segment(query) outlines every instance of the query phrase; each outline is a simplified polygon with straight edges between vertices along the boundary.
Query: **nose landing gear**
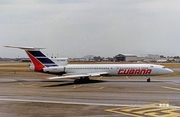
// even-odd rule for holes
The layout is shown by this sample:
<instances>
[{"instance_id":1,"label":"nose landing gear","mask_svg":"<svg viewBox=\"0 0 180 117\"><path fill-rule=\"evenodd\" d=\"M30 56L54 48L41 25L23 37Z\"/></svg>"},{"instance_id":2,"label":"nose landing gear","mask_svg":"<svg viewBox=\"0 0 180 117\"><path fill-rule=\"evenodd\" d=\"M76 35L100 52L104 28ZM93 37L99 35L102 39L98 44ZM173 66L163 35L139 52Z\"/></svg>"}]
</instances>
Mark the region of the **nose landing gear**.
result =
<instances>
[{"instance_id":1,"label":"nose landing gear","mask_svg":"<svg viewBox=\"0 0 180 117\"><path fill-rule=\"evenodd\" d=\"M150 76L147 76L147 82L151 82Z\"/></svg>"}]
</instances>

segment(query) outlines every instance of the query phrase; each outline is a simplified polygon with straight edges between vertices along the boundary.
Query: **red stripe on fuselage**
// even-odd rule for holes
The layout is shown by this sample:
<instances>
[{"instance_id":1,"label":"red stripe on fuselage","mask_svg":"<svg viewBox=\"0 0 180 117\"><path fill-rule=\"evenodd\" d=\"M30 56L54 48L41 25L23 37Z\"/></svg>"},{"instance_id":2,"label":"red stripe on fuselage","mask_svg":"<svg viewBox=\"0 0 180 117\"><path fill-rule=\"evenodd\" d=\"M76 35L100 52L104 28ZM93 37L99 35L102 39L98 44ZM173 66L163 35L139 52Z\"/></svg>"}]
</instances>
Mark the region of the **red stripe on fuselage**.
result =
<instances>
[{"instance_id":1,"label":"red stripe on fuselage","mask_svg":"<svg viewBox=\"0 0 180 117\"><path fill-rule=\"evenodd\" d=\"M45 66L38 60L32 55L28 52L27 53L33 63L35 68L34 67L34 71L42 71L42 70Z\"/></svg>"}]
</instances>

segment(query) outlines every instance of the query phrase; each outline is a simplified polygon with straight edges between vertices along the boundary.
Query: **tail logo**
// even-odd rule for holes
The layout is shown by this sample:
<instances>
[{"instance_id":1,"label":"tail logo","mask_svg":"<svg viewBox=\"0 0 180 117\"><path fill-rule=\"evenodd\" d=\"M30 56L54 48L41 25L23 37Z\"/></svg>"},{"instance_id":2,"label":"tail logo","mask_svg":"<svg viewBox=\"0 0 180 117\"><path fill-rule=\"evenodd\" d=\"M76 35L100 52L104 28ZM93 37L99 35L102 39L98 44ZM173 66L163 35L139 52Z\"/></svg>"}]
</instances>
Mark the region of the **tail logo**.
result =
<instances>
[{"instance_id":1,"label":"tail logo","mask_svg":"<svg viewBox=\"0 0 180 117\"><path fill-rule=\"evenodd\" d=\"M38 51L26 51L28 55L33 63L35 68L34 70L37 71L43 71L41 70L46 67L59 66L55 64L52 60L45 56L42 52Z\"/></svg>"}]
</instances>

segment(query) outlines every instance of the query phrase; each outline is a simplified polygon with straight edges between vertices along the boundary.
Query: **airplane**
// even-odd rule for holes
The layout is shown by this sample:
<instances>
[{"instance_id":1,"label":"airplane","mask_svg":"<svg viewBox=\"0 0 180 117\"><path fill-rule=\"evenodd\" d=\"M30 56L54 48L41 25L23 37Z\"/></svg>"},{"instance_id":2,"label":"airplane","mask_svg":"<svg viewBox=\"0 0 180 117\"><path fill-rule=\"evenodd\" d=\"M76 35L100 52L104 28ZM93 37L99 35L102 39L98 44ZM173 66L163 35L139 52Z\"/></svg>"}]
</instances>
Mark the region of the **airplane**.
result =
<instances>
[{"instance_id":1,"label":"airplane","mask_svg":"<svg viewBox=\"0 0 180 117\"><path fill-rule=\"evenodd\" d=\"M151 64L68 64L67 59L68 58L53 59L48 57L39 50L44 48L31 47L13 46L6 46L4 47L13 48L17 48L25 50L25 51L29 57L32 63L29 68L34 71L39 72L51 74L58 75L58 76L47 78L49 80L69 78L70 79L74 79L74 84L81 83L85 83L89 81L90 77L101 76L146 76L147 78L147 82L151 82L150 76L161 75L174 73L172 72L174 71L161 65Z\"/></svg>"}]
</instances>

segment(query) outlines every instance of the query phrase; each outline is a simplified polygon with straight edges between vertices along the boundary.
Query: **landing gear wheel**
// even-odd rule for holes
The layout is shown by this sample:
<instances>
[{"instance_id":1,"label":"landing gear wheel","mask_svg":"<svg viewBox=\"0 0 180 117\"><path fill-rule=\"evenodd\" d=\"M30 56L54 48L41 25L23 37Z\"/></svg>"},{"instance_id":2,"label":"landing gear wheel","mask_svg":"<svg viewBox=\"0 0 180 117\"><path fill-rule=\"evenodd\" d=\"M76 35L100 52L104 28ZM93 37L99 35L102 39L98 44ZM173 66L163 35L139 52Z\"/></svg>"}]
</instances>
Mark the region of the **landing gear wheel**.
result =
<instances>
[{"instance_id":1,"label":"landing gear wheel","mask_svg":"<svg viewBox=\"0 0 180 117\"><path fill-rule=\"evenodd\" d=\"M89 77L84 77L83 81L86 82L88 82L90 80Z\"/></svg>"},{"instance_id":2,"label":"landing gear wheel","mask_svg":"<svg viewBox=\"0 0 180 117\"><path fill-rule=\"evenodd\" d=\"M75 84L88 83L90 79L88 78L90 77L80 77L80 79L76 79L74 80L74 84Z\"/></svg>"},{"instance_id":3,"label":"landing gear wheel","mask_svg":"<svg viewBox=\"0 0 180 117\"><path fill-rule=\"evenodd\" d=\"M74 82L74 84L79 84L80 80L81 79L75 79Z\"/></svg>"},{"instance_id":4,"label":"landing gear wheel","mask_svg":"<svg viewBox=\"0 0 180 117\"><path fill-rule=\"evenodd\" d=\"M151 82L150 76L149 78L148 76L147 82Z\"/></svg>"},{"instance_id":5,"label":"landing gear wheel","mask_svg":"<svg viewBox=\"0 0 180 117\"><path fill-rule=\"evenodd\" d=\"M147 82L151 82L150 76L146 76L147 78Z\"/></svg>"}]
</instances>

